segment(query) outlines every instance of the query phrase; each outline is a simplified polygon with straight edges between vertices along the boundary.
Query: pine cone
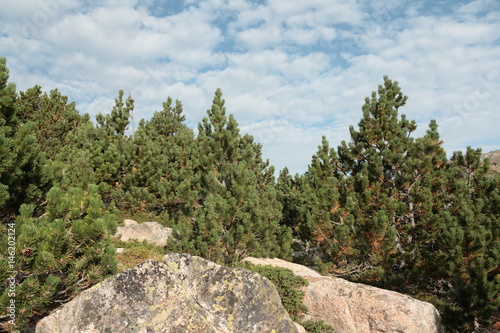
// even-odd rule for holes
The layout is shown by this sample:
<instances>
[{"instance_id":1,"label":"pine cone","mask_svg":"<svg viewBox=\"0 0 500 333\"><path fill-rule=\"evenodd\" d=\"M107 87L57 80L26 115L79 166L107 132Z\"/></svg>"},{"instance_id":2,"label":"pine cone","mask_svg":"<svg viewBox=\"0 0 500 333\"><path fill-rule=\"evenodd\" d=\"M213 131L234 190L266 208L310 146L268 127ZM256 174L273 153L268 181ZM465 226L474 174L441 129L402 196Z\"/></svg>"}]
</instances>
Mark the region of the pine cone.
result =
<instances>
[{"instance_id":1,"label":"pine cone","mask_svg":"<svg viewBox=\"0 0 500 333\"><path fill-rule=\"evenodd\" d=\"M28 257L32 255L33 253L33 249L29 247L28 247L24 249L23 248L22 254L24 257Z\"/></svg>"}]
</instances>

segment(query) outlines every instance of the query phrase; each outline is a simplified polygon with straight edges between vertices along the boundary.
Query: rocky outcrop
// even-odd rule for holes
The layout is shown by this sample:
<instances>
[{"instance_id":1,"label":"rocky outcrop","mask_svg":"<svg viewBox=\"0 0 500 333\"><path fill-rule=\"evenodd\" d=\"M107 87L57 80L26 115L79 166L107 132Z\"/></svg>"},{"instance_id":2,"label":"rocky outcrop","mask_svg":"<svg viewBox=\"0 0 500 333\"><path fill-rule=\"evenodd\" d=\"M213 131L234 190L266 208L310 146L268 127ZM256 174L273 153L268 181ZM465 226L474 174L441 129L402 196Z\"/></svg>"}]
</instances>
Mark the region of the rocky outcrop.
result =
<instances>
[{"instance_id":1,"label":"rocky outcrop","mask_svg":"<svg viewBox=\"0 0 500 333\"><path fill-rule=\"evenodd\" d=\"M292 269L295 274L303 277L308 280L309 284L305 289L304 303L309 309L304 319L321 320L335 328L336 333L404 333L435 333L442 332L439 314L432 304L420 301L402 294L365 285L346 281L342 279L323 276L311 269L304 266L291 263L278 259L268 259L246 258L250 262L260 265L270 265Z\"/></svg>"},{"instance_id":2,"label":"rocky outcrop","mask_svg":"<svg viewBox=\"0 0 500 333\"><path fill-rule=\"evenodd\" d=\"M487 159L485 158L489 159L490 163L490 169L492 172L496 172L500 173L500 150L494 150L496 151L491 151L487 153L482 154L481 159L482 160Z\"/></svg>"},{"instance_id":3,"label":"rocky outcrop","mask_svg":"<svg viewBox=\"0 0 500 333\"><path fill-rule=\"evenodd\" d=\"M156 222L151 222L137 223L136 221L128 219L124 221L124 227L118 227L115 235L113 235L123 241L127 241L135 239L141 242L145 240L149 243L159 246L166 246L168 238L172 235L172 229L164 227Z\"/></svg>"},{"instance_id":4,"label":"rocky outcrop","mask_svg":"<svg viewBox=\"0 0 500 333\"><path fill-rule=\"evenodd\" d=\"M277 291L271 282L256 273L240 269L230 269L198 257L182 254L168 254L161 262L150 260L110 278L83 292L79 296L39 322L35 331L41 333L75 333L128 332L133 333L160 332L240 332L244 333L251 332L259 333L268 332L299 332L281 304Z\"/></svg>"}]
</instances>

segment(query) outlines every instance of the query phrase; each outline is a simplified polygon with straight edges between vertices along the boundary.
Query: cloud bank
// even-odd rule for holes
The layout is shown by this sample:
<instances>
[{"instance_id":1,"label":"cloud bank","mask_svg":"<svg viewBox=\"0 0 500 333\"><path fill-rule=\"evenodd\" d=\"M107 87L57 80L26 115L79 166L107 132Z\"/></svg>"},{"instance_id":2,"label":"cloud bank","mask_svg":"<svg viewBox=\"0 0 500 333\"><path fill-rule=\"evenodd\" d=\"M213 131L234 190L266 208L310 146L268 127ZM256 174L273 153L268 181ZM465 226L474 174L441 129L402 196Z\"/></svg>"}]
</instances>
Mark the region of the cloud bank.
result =
<instances>
[{"instance_id":1,"label":"cloud bank","mask_svg":"<svg viewBox=\"0 0 500 333\"><path fill-rule=\"evenodd\" d=\"M419 124L416 135L423 135L431 118L437 120L446 151L462 150L467 146L482 147L484 151L500 149L499 113L500 97L500 4L495 0L453 1L386 2L375 5L368 1L314 0L301 2L286 0L260 1L238 0L128 1L30 0L20 1L4 0L0 17L0 55L7 57L12 80L21 91L38 84L46 91L56 88L76 102L79 112L93 114L110 112L119 88L131 94L136 102L136 118L150 118L168 96L182 101L189 126L195 128L210 107L214 92L218 87L223 90L228 112L234 114L243 132L250 133L263 145L264 155L279 170L286 166L293 172L304 173L324 134L333 146L349 139L348 126L358 124L364 99L383 82L383 74L398 82L410 101L401 111Z\"/></svg>"}]
</instances>

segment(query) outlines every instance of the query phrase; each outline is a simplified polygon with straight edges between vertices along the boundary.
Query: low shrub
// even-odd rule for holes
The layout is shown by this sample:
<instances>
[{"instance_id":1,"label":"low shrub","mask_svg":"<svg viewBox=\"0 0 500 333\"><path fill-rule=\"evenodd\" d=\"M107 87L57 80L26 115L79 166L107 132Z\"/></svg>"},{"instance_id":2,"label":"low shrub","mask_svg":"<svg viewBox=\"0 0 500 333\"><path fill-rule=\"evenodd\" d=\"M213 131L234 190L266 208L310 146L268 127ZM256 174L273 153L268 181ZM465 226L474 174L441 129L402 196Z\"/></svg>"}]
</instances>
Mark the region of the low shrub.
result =
<instances>
[{"instance_id":1,"label":"low shrub","mask_svg":"<svg viewBox=\"0 0 500 333\"><path fill-rule=\"evenodd\" d=\"M309 285L308 281L303 277L295 275L292 270L285 268L268 265L256 265L247 261L242 263L242 267L255 272L267 278L275 285L284 307L290 315L291 319L300 324L305 328L307 332L314 333L334 333L334 328L322 321L315 321L309 320L303 322L301 319L304 313L308 311L308 307L303 304L303 297L305 296L305 292L299 288Z\"/></svg>"}]
</instances>

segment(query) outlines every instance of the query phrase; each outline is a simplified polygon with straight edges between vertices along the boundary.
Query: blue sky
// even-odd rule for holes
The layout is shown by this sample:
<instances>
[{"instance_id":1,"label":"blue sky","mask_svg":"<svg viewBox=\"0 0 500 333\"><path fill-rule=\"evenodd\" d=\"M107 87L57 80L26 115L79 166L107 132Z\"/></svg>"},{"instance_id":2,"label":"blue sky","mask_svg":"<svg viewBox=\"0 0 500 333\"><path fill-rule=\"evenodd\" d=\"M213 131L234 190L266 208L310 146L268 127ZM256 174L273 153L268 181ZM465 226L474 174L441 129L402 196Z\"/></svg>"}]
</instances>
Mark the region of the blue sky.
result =
<instances>
[{"instance_id":1,"label":"blue sky","mask_svg":"<svg viewBox=\"0 0 500 333\"><path fill-rule=\"evenodd\" d=\"M243 132L252 134L263 146L264 156L279 170L286 166L293 172L304 173L324 134L332 146L349 139L349 125L357 125L361 117L361 107L366 97L382 83L384 74L397 81L410 100L400 111L419 124L416 137L424 134L431 119L436 119L446 151L464 150L466 146L481 147L486 152L500 148L500 2L496 0L454 1L379 1L311 0L306 1L188 0L181 1L133 0L79 1L75 0L3 0L0 15L0 56L6 56L12 80L21 91L38 84L46 91L57 88L77 104L79 111L93 115L110 112L119 88L134 96L136 117L149 119L169 96L183 102L188 125L195 129L210 107L215 89L222 88L228 112L234 114Z\"/></svg>"}]
</instances>

